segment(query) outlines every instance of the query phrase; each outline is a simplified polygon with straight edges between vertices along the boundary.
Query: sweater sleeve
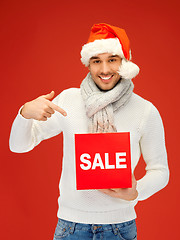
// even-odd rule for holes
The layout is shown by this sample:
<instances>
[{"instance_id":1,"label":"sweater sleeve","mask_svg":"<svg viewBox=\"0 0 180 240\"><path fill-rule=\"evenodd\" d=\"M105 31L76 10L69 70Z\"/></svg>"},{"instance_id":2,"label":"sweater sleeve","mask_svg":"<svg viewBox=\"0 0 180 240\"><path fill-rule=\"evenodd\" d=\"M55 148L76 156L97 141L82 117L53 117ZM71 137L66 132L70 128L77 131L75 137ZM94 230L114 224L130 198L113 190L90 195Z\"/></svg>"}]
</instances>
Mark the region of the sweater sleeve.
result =
<instances>
[{"instance_id":1,"label":"sweater sleeve","mask_svg":"<svg viewBox=\"0 0 180 240\"><path fill-rule=\"evenodd\" d=\"M27 152L31 150L36 146L43 140L50 138L59 134L62 130L62 123L64 116L62 116L59 112L55 111L55 113L46 121L40 121L31 119L27 119L23 117L20 113L22 107L21 107L12 125L9 142L9 146L11 151L13 152L20 153ZM62 108L63 108L64 96L64 91L60 94L55 98L51 101Z\"/></svg>"},{"instance_id":2,"label":"sweater sleeve","mask_svg":"<svg viewBox=\"0 0 180 240\"><path fill-rule=\"evenodd\" d=\"M147 114L142 125L142 133L140 141L140 145L142 154L146 165L146 172L145 176L141 179L137 181L137 188L139 196L139 200L143 200L146 199L166 186L169 180L169 170L167 160L167 156L165 144L164 129L163 125L162 120L158 111L151 103L146 110Z\"/></svg>"}]
</instances>

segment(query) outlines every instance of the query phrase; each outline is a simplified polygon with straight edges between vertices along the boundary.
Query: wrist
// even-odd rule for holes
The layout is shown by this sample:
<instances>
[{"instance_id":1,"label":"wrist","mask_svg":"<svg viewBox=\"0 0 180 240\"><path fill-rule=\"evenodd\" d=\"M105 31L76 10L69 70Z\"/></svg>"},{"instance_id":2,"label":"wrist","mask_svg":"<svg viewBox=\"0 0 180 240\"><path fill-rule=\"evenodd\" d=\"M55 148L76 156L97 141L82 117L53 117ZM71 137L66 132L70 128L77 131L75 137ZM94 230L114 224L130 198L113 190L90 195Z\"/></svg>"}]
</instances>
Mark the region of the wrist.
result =
<instances>
[{"instance_id":1,"label":"wrist","mask_svg":"<svg viewBox=\"0 0 180 240\"><path fill-rule=\"evenodd\" d=\"M27 104L26 102L22 108L21 107L20 113L24 118L29 119L30 119L30 118L26 112L26 104Z\"/></svg>"},{"instance_id":2,"label":"wrist","mask_svg":"<svg viewBox=\"0 0 180 240\"><path fill-rule=\"evenodd\" d=\"M135 201L133 200L137 199L138 195L138 191L136 189L136 191L133 195L129 200L130 201Z\"/></svg>"}]
</instances>

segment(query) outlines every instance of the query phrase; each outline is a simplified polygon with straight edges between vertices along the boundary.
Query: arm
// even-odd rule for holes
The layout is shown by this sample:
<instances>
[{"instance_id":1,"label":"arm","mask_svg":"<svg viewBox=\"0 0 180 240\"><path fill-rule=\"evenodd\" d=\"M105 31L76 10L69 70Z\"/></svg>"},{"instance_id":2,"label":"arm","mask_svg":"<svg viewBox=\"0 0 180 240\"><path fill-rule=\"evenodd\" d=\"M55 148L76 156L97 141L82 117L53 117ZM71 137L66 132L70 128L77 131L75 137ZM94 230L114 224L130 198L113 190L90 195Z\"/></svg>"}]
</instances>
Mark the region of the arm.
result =
<instances>
[{"instance_id":1,"label":"arm","mask_svg":"<svg viewBox=\"0 0 180 240\"><path fill-rule=\"evenodd\" d=\"M137 188L139 195L139 200L143 200L148 198L166 186L169 180L169 170L167 160L167 156L165 144L164 129L162 121L159 113L157 109L152 105L150 107L149 113L142 126L142 136L140 142L141 151L144 159L146 163L146 172L145 176L141 179L137 181Z\"/></svg>"},{"instance_id":2,"label":"arm","mask_svg":"<svg viewBox=\"0 0 180 240\"><path fill-rule=\"evenodd\" d=\"M62 114L66 117L66 112L57 105L63 104L63 92L58 96L51 102L50 100L54 96L54 92L49 93L51 94L44 95L37 98L30 102L25 103L23 107L20 109L18 114L13 123L10 135L9 146L10 144L10 150L14 152L26 152L31 150L43 140L54 136L58 134L62 131L60 124L62 119Z\"/></svg>"},{"instance_id":3,"label":"arm","mask_svg":"<svg viewBox=\"0 0 180 240\"><path fill-rule=\"evenodd\" d=\"M168 182L169 178L169 172L167 160L167 156L165 144L163 124L159 113L157 109L151 104L146 109L147 113L142 125L141 131L141 135L140 144L142 154L146 163L146 173L144 177L137 182L133 174L132 177L132 188L127 188L123 189L119 188L115 189L106 189L98 190L112 197L118 198L130 201L137 199L142 200L146 199L166 186Z\"/></svg>"}]
</instances>

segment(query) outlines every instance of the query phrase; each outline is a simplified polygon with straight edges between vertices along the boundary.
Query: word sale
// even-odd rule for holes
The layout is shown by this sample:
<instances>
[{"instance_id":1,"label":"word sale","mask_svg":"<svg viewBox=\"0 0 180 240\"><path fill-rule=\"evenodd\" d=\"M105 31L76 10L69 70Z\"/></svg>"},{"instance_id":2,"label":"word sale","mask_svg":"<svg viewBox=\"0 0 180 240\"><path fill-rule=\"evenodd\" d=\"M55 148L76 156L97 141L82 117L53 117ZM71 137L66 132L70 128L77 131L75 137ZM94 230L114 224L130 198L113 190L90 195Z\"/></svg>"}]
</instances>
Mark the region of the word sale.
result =
<instances>
[{"instance_id":1,"label":"word sale","mask_svg":"<svg viewBox=\"0 0 180 240\"><path fill-rule=\"evenodd\" d=\"M126 159L126 152L116 152L115 155L114 164L110 164L109 162L110 156L109 158L109 153L104 153L104 158L101 157L100 153L96 153L93 160L90 155L91 154L85 153L81 154L80 159L80 160L82 163L80 165L81 169L85 170L89 170L91 169L93 170L97 168L98 167L101 169L120 169L127 168Z\"/></svg>"}]
</instances>

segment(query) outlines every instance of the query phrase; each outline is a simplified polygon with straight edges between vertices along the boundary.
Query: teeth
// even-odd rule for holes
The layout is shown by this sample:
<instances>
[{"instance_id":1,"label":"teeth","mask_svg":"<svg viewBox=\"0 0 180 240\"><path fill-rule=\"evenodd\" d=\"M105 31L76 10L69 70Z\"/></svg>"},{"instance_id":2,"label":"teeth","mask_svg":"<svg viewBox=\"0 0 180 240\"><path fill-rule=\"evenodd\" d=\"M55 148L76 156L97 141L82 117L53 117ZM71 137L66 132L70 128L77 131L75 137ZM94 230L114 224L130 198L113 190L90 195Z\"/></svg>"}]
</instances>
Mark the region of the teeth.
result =
<instances>
[{"instance_id":1,"label":"teeth","mask_svg":"<svg viewBox=\"0 0 180 240\"><path fill-rule=\"evenodd\" d=\"M112 76L106 77L102 77L101 75L101 79L106 80L110 79L111 77Z\"/></svg>"}]
</instances>

